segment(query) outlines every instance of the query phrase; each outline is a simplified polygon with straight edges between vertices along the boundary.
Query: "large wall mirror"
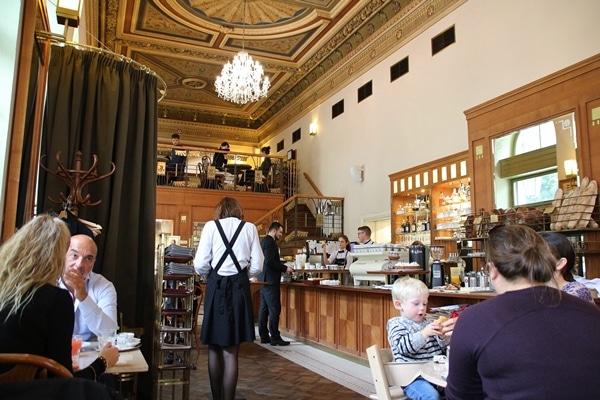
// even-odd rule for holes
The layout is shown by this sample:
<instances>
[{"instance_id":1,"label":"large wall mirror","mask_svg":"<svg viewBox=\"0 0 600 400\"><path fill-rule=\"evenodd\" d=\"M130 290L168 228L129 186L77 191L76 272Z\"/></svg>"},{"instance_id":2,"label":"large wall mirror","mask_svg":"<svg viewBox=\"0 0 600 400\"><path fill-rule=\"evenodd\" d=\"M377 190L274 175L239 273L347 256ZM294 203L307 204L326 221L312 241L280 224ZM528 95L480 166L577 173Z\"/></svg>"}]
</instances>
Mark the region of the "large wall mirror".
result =
<instances>
[{"instance_id":1,"label":"large wall mirror","mask_svg":"<svg viewBox=\"0 0 600 400\"><path fill-rule=\"evenodd\" d=\"M552 201L556 192L559 187L566 191L577 186L578 166L576 152L577 146L576 137L575 114L571 112L536 124L513 131L492 139L492 147L494 163L494 196L496 208L502 208L506 209L511 207L543 205Z\"/></svg>"}]
</instances>

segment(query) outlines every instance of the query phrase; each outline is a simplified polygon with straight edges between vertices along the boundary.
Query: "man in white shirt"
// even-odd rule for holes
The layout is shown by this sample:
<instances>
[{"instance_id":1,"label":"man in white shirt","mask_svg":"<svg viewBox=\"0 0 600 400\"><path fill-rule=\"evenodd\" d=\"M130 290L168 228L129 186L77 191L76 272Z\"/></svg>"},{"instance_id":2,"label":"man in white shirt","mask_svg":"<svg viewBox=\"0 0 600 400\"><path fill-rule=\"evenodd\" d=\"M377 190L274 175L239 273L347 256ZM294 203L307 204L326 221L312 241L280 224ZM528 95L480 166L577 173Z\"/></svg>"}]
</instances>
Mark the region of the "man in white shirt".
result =
<instances>
[{"instance_id":1,"label":"man in white shirt","mask_svg":"<svg viewBox=\"0 0 600 400\"><path fill-rule=\"evenodd\" d=\"M359 244L366 245L370 245L375 243L371 238L371 232L372 234L370 227L365 225L366 226L359 226L357 235L359 240Z\"/></svg>"},{"instance_id":2,"label":"man in white shirt","mask_svg":"<svg viewBox=\"0 0 600 400\"><path fill-rule=\"evenodd\" d=\"M74 301L75 317L74 334L82 335L85 341L95 340L100 329L117 329L117 295L114 285L103 276L92 271L97 255L97 245L90 236L80 234L72 236L66 259L65 267L58 286L69 290Z\"/></svg>"}]
</instances>

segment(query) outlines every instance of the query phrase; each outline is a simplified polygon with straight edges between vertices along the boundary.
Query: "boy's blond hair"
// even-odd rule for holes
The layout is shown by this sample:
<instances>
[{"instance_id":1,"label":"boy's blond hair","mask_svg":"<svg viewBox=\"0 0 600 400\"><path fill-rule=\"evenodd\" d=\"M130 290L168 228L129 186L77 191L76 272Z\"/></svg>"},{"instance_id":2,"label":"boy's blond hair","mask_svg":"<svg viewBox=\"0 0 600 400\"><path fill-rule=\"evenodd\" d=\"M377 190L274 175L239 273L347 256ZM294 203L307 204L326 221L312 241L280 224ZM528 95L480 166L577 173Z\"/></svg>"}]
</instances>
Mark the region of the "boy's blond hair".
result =
<instances>
[{"instance_id":1,"label":"boy's blond hair","mask_svg":"<svg viewBox=\"0 0 600 400\"><path fill-rule=\"evenodd\" d=\"M427 286L421 280L409 277L403 277L395 281L392 288L392 297L395 302L397 300L401 302L405 301L416 294L426 293L428 296L429 292Z\"/></svg>"}]
</instances>

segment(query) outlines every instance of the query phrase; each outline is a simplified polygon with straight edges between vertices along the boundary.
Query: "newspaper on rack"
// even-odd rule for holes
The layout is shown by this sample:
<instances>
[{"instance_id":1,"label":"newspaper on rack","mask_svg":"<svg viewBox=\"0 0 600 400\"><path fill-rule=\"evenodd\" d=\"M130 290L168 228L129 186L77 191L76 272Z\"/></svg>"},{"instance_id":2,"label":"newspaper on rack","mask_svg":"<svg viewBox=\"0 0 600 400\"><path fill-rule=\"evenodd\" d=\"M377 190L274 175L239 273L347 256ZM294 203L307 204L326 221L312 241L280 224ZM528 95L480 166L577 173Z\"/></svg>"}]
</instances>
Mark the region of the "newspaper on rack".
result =
<instances>
[{"instance_id":1,"label":"newspaper on rack","mask_svg":"<svg viewBox=\"0 0 600 400\"><path fill-rule=\"evenodd\" d=\"M171 262L165 266L164 269L164 274L167 275L192 275L194 272L194 267L191 265Z\"/></svg>"},{"instance_id":2,"label":"newspaper on rack","mask_svg":"<svg viewBox=\"0 0 600 400\"><path fill-rule=\"evenodd\" d=\"M184 247L175 244L171 244L165 248L165 255L167 256L176 257L193 258L194 256L194 248Z\"/></svg>"}]
</instances>

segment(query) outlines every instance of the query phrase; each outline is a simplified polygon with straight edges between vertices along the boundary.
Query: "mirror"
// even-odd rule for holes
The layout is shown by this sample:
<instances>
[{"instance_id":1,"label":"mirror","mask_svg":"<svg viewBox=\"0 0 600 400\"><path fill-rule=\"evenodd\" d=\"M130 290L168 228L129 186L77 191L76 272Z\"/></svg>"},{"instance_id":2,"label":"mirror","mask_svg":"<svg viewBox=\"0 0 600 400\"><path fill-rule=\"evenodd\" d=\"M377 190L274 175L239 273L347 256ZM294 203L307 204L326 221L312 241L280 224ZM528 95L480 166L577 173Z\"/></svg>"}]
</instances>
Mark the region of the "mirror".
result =
<instances>
[{"instance_id":1,"label":"mirror","mask_svg":"<svg viewBox=\"0 0 600 400\"><path fill-rule=\"evenodd\" d=\"M525 127L492 139L492 147L494 163L494 192L496 208L505 208L538 205L550 202L554 199L555 192L560 187L566 192L577 186L578 180L578 168L576 151L577 145L574 113L571 112L534 125Z\"/></svg>"}]
</instances>

